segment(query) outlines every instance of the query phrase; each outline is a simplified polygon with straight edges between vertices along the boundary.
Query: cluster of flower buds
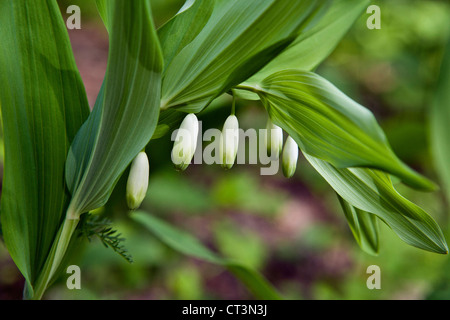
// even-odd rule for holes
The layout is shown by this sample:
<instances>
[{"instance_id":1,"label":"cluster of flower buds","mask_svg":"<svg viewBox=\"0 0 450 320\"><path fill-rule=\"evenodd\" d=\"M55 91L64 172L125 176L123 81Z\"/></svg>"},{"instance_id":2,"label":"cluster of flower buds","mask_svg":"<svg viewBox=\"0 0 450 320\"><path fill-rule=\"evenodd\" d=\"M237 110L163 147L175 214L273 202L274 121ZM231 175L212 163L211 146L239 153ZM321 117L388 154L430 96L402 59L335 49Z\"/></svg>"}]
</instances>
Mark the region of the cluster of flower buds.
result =
<instances>
[{"instance_id":1,"label":"cluster of flower buds","mask_svg":"<svg viewBox=\"0 0 450 320\"><path fill-rule=\"evenodd\" d=\"M195 114L188 114L182 122L176 134L175 141L172 151L172 161L178 170L183 171L188 167L191 162L196 150L199 127L198 120ZM229 169L233 167L237 155L239 140L239 125L237 117L234 115L230 115L225 122L223 128L220 138L220 147L219 149L221 164L224 168Z\"/></svg>"},{"instance_id":2,"label":"cluster of flower buds","mask_svg":"<svg viewBox=\"0 0 450 320\"><path fill-rule=\"evenodd\" d=\"M138 209L143 201L146 195L148 187L149 173L149 162L146 153L143 151L141 151L132 162L127 182L126 191L126 198L128 206L131 210Z\"/></svg>"},{"instance_id":3,"label":"cluster of flower buds","mask_svg":"<svg viewBox=\"0 0 450 320\"><path fill-rule=\"evenodd\" d=\"M283 174L288 178L292 177L296 170L297 162L299 153L298 146L292 137L288 136L283 149L283 130L268 120L265 139L268 154L271 158L277 160L282 152L282 164ZM178 170L185 170L191 162L196 150L199 127L198 118L192 113L186 116L182 122L176 134L175 142L172 151L172 160ZM131 165L126 188L126 198L128 206L132 211L139 208L145 197L148 189L149 169L149 162L146 153L143 151L136 156ZM232 168L236 160L239 142L239 123L236 115L230 115L225 121L220 138L220 158L222 167L228 169Z\"/></svg>"},{"instance_id":4,"label":"cluster of flower buds","mask_svg":"<svg viewBox=\"0 0 450 320\"><path fill-rule=\"evenodd\" d=\"M283 174L288 178L292 177L296 170L297 162L299 153L298 146L292 137L288 136L283 149L283 130L269 119L267 123L265 139L268 155L273 159L277 161L282 154L282 164ZM196 150L199 131L199 125L197 117L191 113L186 116L182 122L176 134L174 145L172 151L172 160L178 170L184 171L191 162ZM222 167L226 169L231 169L235 163L237 155L239 142L239 123L236 116L233 114L226 119L220 136L219 155Z\"/></svg>"},{"instance_id":5,"label":"cluster of flower buds","mask_svg":"<svg viewBox=\"0 0 450 320\"><path fill-rule=\"evenodd\" d=\"M280 127L276 125L269 119L267 123L266 130L266 142L267 154L273 159L278 159L282 151L282 167L283 173L286 178L290 178L295 174L299 153L298 146L292 137L288 136L285 144L283 149L283 131Z\"/></svg>"}]
</instances>

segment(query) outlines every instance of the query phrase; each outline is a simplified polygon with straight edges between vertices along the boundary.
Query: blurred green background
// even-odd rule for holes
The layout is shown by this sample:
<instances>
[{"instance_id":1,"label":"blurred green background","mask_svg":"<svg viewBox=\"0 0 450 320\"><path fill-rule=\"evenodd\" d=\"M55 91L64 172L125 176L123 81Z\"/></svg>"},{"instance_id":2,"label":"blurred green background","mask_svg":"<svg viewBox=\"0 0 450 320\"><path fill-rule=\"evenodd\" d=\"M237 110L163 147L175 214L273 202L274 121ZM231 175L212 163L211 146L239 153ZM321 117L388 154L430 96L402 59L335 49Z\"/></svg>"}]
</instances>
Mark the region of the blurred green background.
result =
<instances>
[{"instance_id":1,"label":"blurred green background","mask_svg":"<svg viewBox=\"0 0 450 320\"><path fill-rule=\"evenodd\" d=\"M448 256L436 255L408 246L382 224L380 254L376 257L370 256L360 250L353 238L334 192L302 157L294 178L287 180L280 174L273 176L259 176L259 165L236 165L231 171L223 171L220 166L192 165L183 173L176 172L170 162L171 141L169 135L151 142L147 150L150 159L151 173L148 195L142 208L175 226L194 235L210 249L258 270L288 299L450 299L450 264ZM439 182L439 174L433 165L427 121L450 21L450 4L446 1L374 1L382 10L382 30L369 30L366 26L367 14L363 14L331 56L316 71L332 82L345 93L372 111L385 131L392 146L401 159L418 171ZM79 250L73 260L82 269L82 290L71 291L66 288L64 277L47 292L46 299L252 299L251 295L233 276L221 267L180 255L128 219L124 203L123 178L107 206L102 210L113 219L115 228L126 238L125 244L135 263L130 264L94 238ZM90 104L93 105L104 75L108 48L107 35L91 0L59 0L64 18L67 5L76 4L81 8L82 30L69 31L78 66L86 86ZM442 192L426 194L398 186L399 191L431 214L449 236L449 206ZM0 299L21 299L23 279L9 257L4 245L0 242ZM237 114L242 128L264 128L267 119L265 111L258 102L237 101ZM230 110L231 98L224 96L198 117L206 127L221 128ZM157 25L161 25L182 7L183 0L153 0L153 11ZM368 290L366 268L374 264L381 268L381 290ZM3 160L3 142L0 138L0 156Z\"/></svg>"}]
</instances>

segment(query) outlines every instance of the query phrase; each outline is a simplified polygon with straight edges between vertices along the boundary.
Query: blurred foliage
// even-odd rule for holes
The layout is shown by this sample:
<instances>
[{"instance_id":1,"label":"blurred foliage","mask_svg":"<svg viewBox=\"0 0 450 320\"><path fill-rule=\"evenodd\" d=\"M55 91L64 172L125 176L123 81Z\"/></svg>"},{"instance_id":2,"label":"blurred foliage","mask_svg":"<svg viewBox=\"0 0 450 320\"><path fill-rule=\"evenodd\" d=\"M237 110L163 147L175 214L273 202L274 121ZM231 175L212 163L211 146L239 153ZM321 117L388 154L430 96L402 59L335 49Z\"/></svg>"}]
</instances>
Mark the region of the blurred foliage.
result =
<instances>
[{"instance_id":1,"label":"blurred foliage","mask_svg":"<svg viewBox=\"0 0 450 320\"><path fill-rule=\"evenodd\" d=\"M286 297L293 299L450 299L449 281L450 267L449 257L429 253L407 246L382 224L380 230L380 253L376 258L361 251L354 240L333 192L304 160L300 159L296 176L286 181L280 174L272 177L259 176L259 166L238 166L224 173L219 166L190 166L186 172L178 173L170 165L171 140L169 135L151 142L147 150L150 160L151 173L149 189L143 208L194 234L207 246L223 255L260 270ZM382 30L368 30L366 26L367 15L363 15L335 51L317 71L354 99L373 111L387 135L388 139L398 156L414 168L431 177L440 175L432 165L426 120L448 33L446 27L450 18L450 4L446 1L406 0L386 1L372 1L381 7ZM106 213L113 216L114 225L126 239L125 244L135 263L129 264L95 239L74 260L82 269L82 290L68 291L63 278L48 294L46 298L69 299L243 299L251 297L231 275L219 267L181 256L127 219L124 207L123 178L105 209ZM0 299L20 298L22 281L4 247L0 243ZM399 191L429 211L440 222L447 221L448 208L441 192L423 194L398 185ZM266 116L263 108L253 102L238 101L238 117L243 128L261 128L265 126ZM212 127L220 128L229 112L230 99L224 97L212 107L221 112L199 114L205 129ZM156 22L159 26L179 10L184 0L152 0ZM70 4L78 4L86 21L99 23L95 7L92 0L59 0L62 10ZM368 290L366 268L373 264L381 267L381 290Z\"/></svg>"}]
</instances>

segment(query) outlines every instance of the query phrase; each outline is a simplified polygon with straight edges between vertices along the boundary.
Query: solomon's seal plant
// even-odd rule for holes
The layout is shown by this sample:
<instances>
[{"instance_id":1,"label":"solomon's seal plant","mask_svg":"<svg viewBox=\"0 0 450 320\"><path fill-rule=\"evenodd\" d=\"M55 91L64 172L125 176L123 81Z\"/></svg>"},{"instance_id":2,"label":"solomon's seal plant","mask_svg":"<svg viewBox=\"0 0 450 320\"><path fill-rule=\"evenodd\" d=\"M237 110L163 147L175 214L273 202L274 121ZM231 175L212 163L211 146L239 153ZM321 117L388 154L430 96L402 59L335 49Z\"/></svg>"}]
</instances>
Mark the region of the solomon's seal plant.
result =
<instances>
[{"instance_id":1,"label":"solomon's seal plant","mask_svg":"<svg viewBox=\"0 0 450 320\"><path fill-rule=\"evenodd\" d=\"M4 241L11 256L26 280L24 298L39 299L63 269L66 260L76 248L79 236L98 234L104 244L125 255L118 236L97 220L91 220L92 211L106 205L118 181L135 158L130 173L127 199L132 209L138 207L145 193L148 168L142 153L151 140L160 137L182 123L173 147L172 158L178 169L183 170L189 165L195 152L198 130L197 114L206 108L219 96L229 93L240 99L260 100L274 125L283 129L289 136L282 155L286 176L292 176L299 146L304 156L337 193L355 237L363 249L370 253L378 252L377 223L381 220L408 244L431 252L447 253L448 248L440 228L428 213L399 194L392 184L391 175L409 187L424 191L436 190L435 184L410 168L396 156L372 113L315 72L315 68L325 59L368 5L368 0L315 0L189 0L178 13L159 29L155 29L149 0L96 0L98 10L109 34L109 53L106 74L92 112L89 108L84 87L74 60L67 32L56 0L0 1L0 99L5 145L4 176L1 204L1 222ZM225 267L233 273L258 297L279 298L278 294L261 275L245 266L222 259L188 235L178 233L169 225L142 211L135 211L129 216L177 250ZM231 167L236 153L235 144L222 148L226 166ZM223 128L237 129L237 119L233 118ZM270 148L278 153L280 142L276 138ZM146 148L149 155L157 151Z\"/></svg>"}]
</instances>

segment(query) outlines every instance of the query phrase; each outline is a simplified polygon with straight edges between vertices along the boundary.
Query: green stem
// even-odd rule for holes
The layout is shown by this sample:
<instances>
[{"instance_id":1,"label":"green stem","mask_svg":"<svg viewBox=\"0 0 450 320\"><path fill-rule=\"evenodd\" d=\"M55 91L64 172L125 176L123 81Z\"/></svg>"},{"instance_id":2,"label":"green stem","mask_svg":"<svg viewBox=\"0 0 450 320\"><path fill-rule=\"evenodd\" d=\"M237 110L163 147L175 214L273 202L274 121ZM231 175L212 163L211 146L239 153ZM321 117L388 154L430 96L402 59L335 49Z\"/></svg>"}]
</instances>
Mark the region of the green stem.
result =
<instances>
[{"instance_id":1,"label":"green stem","mask_svg":"<svg viewBox=\"0 0 450 320\"><path fill-rule=\"evenodd\" d=\"M261 88L260 88L256 85L253 86L249 84L240 84L235 87L235 89L244 90L252 92L257 93L261 91Z\"/></svg>"},{"instance_id":2,"label":"green stem","mask_svg":"<svg viewBox=\"0 0 450 320\"><path fill-rule=\"evenodd\" d=\"M236 99L234 93L233 95L233 99L232 106L231 115L235 115L235 111Z\"/></svg>"},{"instance_id":3,"label":"green stem","mask_svg":"<svg viewBox=\"0 0 450 320\"><path fill-rule=\"evenodd\" d=\"M68 219L66 218L63 225L58 233L56 240L53 245L49 255L42 271L38 279L34 288L34 292L31 299L36 300L41 299L50 282L54 276L64 257L70 242L73 234L78 224L79 219Z\"/></svg>"}]
</instances>

